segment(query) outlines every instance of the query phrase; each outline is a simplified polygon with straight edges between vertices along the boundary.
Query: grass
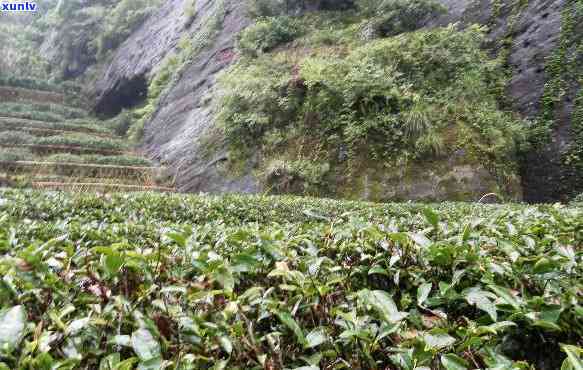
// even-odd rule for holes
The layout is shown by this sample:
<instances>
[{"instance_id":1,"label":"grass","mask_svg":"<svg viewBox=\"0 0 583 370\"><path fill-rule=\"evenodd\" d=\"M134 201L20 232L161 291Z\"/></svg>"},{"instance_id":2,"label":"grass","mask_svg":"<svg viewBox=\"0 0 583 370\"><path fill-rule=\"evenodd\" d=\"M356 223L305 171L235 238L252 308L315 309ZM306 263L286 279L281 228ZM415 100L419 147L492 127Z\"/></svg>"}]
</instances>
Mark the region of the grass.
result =
<instances>
[{"instance_id":1,"label":"grass","mask_svg":"<svg viewBox=\"0 0 583 370\"><path fill-rule=\"evenodd\" d=\"M13 148L9 149L5 148L0 148L0 161L11 162L18 161L22 161L29 160L33 155L28 149L20 148Z\"/></svg>"},{"instance_id":2,"label":"grass","mask_svg":"<svg viewBox=\"0 0 583 370\"><path fill-rule=\"evenodd\" d=\"M97 177L71 176L62 176L54 174L39 174L32 179L24 174L22 175L14 176L10 176L15 182L23 184L30 185L32 181L43 183L62 183L66 184L71 183L95 183L115 185L136 185L141 186L150 184L155 185L155 183L145 183L142 179L115 177ZM5 175L0 172L0 177L10 177Z\"/></svg>"},{"instance_id":3,"label":"grass","mask_svg":"<svg viewBox=\"0 0 583 370\"><path fill-rule=\"evenodd\" d=\"M49 368L121 368L272 369L406 369L421 368L444 369L491 368L509 369L555 368L572 369L580 364L583 331L581 297L583 286L583 208L562 206L488 205L457 203L429 204L380 204L305 198L226 195L219 197L143 194L117 194L99 195L9 190L0 192L0 273L4 276L0 291L0 323L11 330L0 332L5 368L37 367L44 363Z\"/></svg>"},{"instance_id":4,"label":"grass","mask_svg":"<svg viewBox=\"0 0 583 370\"><path fill-rule=\"evenodd\" d=\"M103 182L99 180L92 182L77 182L69 180L65 182L40 182L36 181L31 183L32 189L57 190L79 193L85 193L95 191L102 193L131 192L173 192L173 188L141 184L131 184L112 182Z\"/></svg>"},{"instance_id":5,"label":"grass","mask_svg":"<svg viewBox=\"0 0 583 370\"><path fill-rule=\"evenodd\" d=\"M80 147L84 150L111 151L125 151L130 149L129 145L120 139L116 139L103 137L98 137L83 133L70 133L52 136L45 136L37 137L25 132L15 131L0 132L0 144L7 145L13 145L48 146Z\"/></svg>"},{"instance_id":6,"label":"grass","mask_svg":"<svg viewBox=\"0 0 583 370\"><path fill-rule=\"evenodd\" d=\"M71 163L93 164L102 165L108 165L138 167L148 167L152 166L152 162L144 158L140 157L126 155L114 156L88 155L58 154L44 158L48 162Z\"/></svg>"},{"instance_id":7,"label":"grass","mask_svg":"<svg viewBox=\"0 0 583 370\"><path fill-rule=\"evenodd\" d=\"M74 119L87 118L88 114L86 110L54 104L30 103L11 103L0 103L0 115L6 113L10 114L11 113L22 114L26 113L53 114L64 118L65 119Z\"/></svg>"},{"instance_id":8,"label":"grass","mask_svg":"<svg viewBox=\"0 0 583 370\"><path fill-rule=\"evenodd\" d=\"M25 111L0 110L0 117L5 118L14 118L31 120L51 122L58 122L66 120L63 116L50 112Z\"/></svg>"},{"instance_id":9,"label":"grass","mask_svg":"<svg viewBox=\"0 0 583 370\"><path fill-rule=\"evenodd\" d=\"M29 78L17 76L0 75L0 86L9 86L49 92L61 93L65 93L77 95L82 91L82 87L71 83L65 83L57 84L48 82L44 79Z\"/></svg>"},{"instance_id":10,"label":"grass","mask_svg":"<svg viewBox=\"0 0 583 370\"><path fill-rule=\"evenodd\" d=\"M29 144L33 143L37 139L33 136L25 132L13 131L6 131L4 132L0 132L0 144L10 145Z\"/></svg>"},{"instance_id":11,"label":"grass","mask_svg":"<svg viewBox=\"0 0 583 370\"><path fill-rule=\"evenodd\" d=\"M109 129L92 122L80 121L56 122L35 121L29 120L4 118L0 118L0 131L6 131L10 130L17 131L24 131L34 133L37 135L44 135L48 136L58 134L78 132L92 134L97 136L112 137L113 139L114 136Z\"/></svg>"},{"instance_id":12,"label":"grass","mask_svg":"<svg viewBox=\"0 0 583 370\"><path fill-rule=\"evenodd\" d=\"M27 160L25 161L14 162L8 161L3 164L3 171L12 174L20 174L27 173L36 176L40 174L55 174L61 176L75 177L112 178L119 178L121 181L129 179L135 180L140 179L144 181L150 181L156 171L157 167L146 167L124 166L109 164L100 164L67 162L52 162L40 160L36 161Z\"/></svg>"},{"instance_id":13,"label":"grass","mask_svg":"<svg viewBox=\"0 0 583 370\"><path fill-rule=\"evenodd\" d=\"M98 137L82 133L72 133L69 134L47 137L36 138L33 143L40 145L52 145L75 146L82 146L88 148L122 151L131 148L127 143L121 139L117 139Z\"/></svg>"}]
</instances>

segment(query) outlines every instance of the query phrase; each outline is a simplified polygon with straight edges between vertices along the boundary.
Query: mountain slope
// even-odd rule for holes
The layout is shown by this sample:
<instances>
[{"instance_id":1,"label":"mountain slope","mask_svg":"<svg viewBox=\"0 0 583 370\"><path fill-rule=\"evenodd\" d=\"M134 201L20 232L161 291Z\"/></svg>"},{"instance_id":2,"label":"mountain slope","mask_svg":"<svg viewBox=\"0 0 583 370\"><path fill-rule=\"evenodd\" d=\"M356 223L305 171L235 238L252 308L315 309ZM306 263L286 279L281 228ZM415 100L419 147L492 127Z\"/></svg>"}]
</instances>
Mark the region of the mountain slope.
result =
<instances>
[{"instance_id":1,"label":"mountain slope","mask_svg":"<svg viewBox=\"0 0 583 370\"><path fill-rule=\"evenodd\" d=\"M368 199L475 199L484 193L495 192L505 197L533 202L566 200L583 190L583 101L581 97L583 4L581 0L438 0L447 12L437 9L435 1L373 0L314 1L286 0L164 0L69 2L46 0L47 14L32 23L26 44L42 41L39 59L33 47L22 48L20 56L37 60L37 77L47 68L53 77L80 80L91 97L96 115L107 119L127 110L134 121L129 136L142 147L149 157L171 167L181 190L211 192L279 192ZM415 50L413 39L442 37L449 24L453 24L452 41L480 26L482 55L464 67L457 63L453 76L436 84L427 69L426 81L415 80L390 58L372 67L391 70L400 91L395 97L401 105L391 112L385 101L374 114L349 105L334 87L339 101L318 106L314 97L300 94L317 92L313 86L301 86L310 77L308 63L325 62L329 50L344 68L363 69L356 56L406 39L400 54L422 51L430 56L410 60L419 67L449 53L436 71L463 55L454 42L432 49L431 43ZM248 109L225 111L232 93L250 88L263 100L274 93L287 110L272 105L267 116L258 103ZM247 117L247 125L264 126L243 142L233 123L240 114ZM323 86L330 87L349 77L327 74ZM297 83L298 99L292 111L286 96ZM256 68L266 79L250 74L238 80L233 73L250 73ZM424 131L409 131L406 125L420 123ZM368 98L386 100L391 95L386 92ZM365 90L374 91L374 82L364 82ZM478 55L466 48L465 58ZM396 140L401 127L406 136ZM365 138L356 145L358 134ZM404 92L408 82L413 90ZM281 82L271 78L279 74ZM483 69L478 60L487 62Z\"/></svg>"},{"instance_id":2,"label":"mountain slope","mask_svg":"<svg viewBox=\"0 0 583 370\"><path fill-rule=\"evenodd\" d=\"M185 35L194 40L208 34L214 39L207 47L192 54L156 102L157 106L145 125L144 147L152 157L167 163L177 171L181 190L214 192L231 191L256 192L266 188L257 172L257 158L251 158L236 175L228 168L230 148L225 138L218 134L214 109L215 79L216 74L238 59L239 55L235 48L236 34L252 22L245 14L245 4L226 0L222 2L198 1L195 19L189 27L183 27L185 5L180 1L172 1L133 35L116 53L111 64L97 85L98 111L107 112L113 101L123 102L127 94L135 91L133 83L153 78L159 69L164 55L173 52L180 54L179 43ZM511 77L507 86L507 106L530 120L541 116L541 103L550 74L545 69L548 58L556 51L561 35L561 15L569 4L564 1L497 2L456 0L443 2L449 9L448 14L427 21L426 25L433 27L459 21L464 25L479 23L489 26L487 49L506 60ZM561 199L580 186L576 183L560 186L566 170L563 160L563 154L571 144L570 131L572 104L566 104L558 108L548 132L549 140L541 145L541 149L531 149L520 167L525 200L540 201ZM403 192L403 179L397 181L398 186L382 183L378 199L394 197L439 199L453 196L445 192L429 192L422 190L431 187L436 178L427 177L416 181ZM471 199L475 194L496 188L469 180L471 184L460 192ZM224 16L218 28L209 34L208 24L222 12ZM371 192L361 190L350 196L370 196ZM563 99L573 101L574 90L568 92ZM204 141L209 135L216 141L210 147ZM479 167L469 166L474 175L480 172ZM469 181L465 178L458 186ZM154 45L144 49L142 45ZM444 171L437 166L433 170ZM508 195L521 193L512 191Z\"/></svg>"}]
</instances>

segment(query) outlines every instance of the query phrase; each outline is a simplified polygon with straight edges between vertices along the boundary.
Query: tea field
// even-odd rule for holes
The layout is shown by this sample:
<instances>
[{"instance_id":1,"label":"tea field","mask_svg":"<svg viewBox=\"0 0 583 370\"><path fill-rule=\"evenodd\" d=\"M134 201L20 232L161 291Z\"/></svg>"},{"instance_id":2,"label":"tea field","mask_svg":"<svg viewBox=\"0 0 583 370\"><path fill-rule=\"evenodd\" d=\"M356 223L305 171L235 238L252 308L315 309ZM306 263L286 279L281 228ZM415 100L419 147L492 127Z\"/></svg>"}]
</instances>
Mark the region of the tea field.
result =
<instances>
[{"instance_id":1,"label":"tea field","mask_svg":"<svg viewBox=\"0 0 583 370\"><path fill-rule=\"evenodd\" d=\"M583 208L555 205L531 206L444 203L437 205L348 202L295 197L229 196L214 197L148 193L99 195L3 189L0 193L0 369L409 369L583 369Z\"/></svg>"},{"instance_id":2,"label":"tea field","mask_svg":"<svg viewBox=\"0 0 583 370\"><path fill-rule=\"evenodd\" d=\"M91 190L108 191L137 191L141 190L174 191L172 184L164 173L164 168L144 157L123 131L127 123L115 119L107 121L98 120L86 109L90 104L82 101L82 94L45 90L56 86L46 86L38 81L13 79L4 80L0 79L0 186L25 187L81 191Z\"/></svg>"}]
</instances>

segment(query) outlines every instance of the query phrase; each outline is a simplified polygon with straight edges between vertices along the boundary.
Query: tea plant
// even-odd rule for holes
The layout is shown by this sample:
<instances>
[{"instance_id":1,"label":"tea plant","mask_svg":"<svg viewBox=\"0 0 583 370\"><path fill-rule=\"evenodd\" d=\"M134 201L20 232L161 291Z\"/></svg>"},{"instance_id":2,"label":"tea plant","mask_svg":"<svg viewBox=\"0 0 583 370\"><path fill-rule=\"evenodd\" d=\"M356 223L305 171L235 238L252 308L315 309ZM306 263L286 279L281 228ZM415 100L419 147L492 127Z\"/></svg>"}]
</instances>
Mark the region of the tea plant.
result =
<instances>
[{"instance_id":1,"label":"tea plant","mask_svg":"<svg viewBox=\"0 0 583 370\"><path fill-rule=\"evenodd\" d=\"M458 369L479 368L502 369L580 369L582 361L583 209L557 205L538 206L455 204L380 204L286 197L234 196L213 197L141 194L99 196L15 191L1 191L0 196L0 327L1 358L5 368L39 368L162 369Z\"/></svg>"}]
</instances>

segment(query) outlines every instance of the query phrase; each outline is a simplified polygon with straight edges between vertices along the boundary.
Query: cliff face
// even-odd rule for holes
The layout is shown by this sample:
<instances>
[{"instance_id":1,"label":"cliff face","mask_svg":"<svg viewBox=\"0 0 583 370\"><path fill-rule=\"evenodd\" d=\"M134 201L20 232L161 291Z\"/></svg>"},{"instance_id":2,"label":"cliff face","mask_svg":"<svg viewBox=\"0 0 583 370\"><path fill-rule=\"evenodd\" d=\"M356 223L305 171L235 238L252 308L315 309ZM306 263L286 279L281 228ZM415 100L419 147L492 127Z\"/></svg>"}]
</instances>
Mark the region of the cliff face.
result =
<instances>
[{"instance_id":1,"label":"cliff face","mask_svg":"<svg viewBox=\"0 0 583 370\"><path fill-rule=\"evenodd\" d=\"M210 102L217 74L233 61L235 37L249 22L245 15L243 2L231 0L222 1L206 0L196 2L195 20L185 28L187 2L182 0L170 0L162 10L153 16L121 46L103 76L98 82L96 90L97 102L96 107L97 113L112 114L133 100L137 90L147 88L147 78L157 71L165 56L176 50L182 37L204 38L208 31L209 19L218 19L221 24L210 45L198 53L181 73L173 87L162 96L157 110L145 128L143 149L150 157L173 166L179 189L185 191L233 191L254 192L258 190L250 175L239 179L230 179L218 174L217 167L226 153L226 146L219 150L209 159L201 159L200 139L206 130L212 129L214 121Z\"/></svg>"},{"instance_id":2,"label":"cliff face","mask_svg":"<svg viewBox=\"0 0 583 370\"><path fill-rule=\"evenodd\" d=\"M258 192L263 190L253 173L253 157L237 175L227 174L224 165L228 157L228 147L215 123L214 105L216 76L237 58L234 48L236 35L251 22L246 16L244 2L236 0L196 0L196 16L190 24L184 24L186 0L168 0L167 4L147 21L119 48L96 87L96 112L109 116L144 95L147 88L147 80L156 72L165 56L176 49L182 37L204 38L210 18L219 19L221 25L212 36L212 42L194 55L177 76L169 89L162 94L155 112L145 126L143 149L151 157L169 165L174 171L179 189L184 191L207 192ZM506 53L511 78L507 88L511 109L526 118L534 119L540 116L545 85L550 78L545 68L548 58L556 51L561 35L562 13L566 0L536 0L524 1L517 5L510 1L496 2L485 0L440 0L450 10L447 15L429 22L428 27L457 22L463 25L478 23L490 26L488 49L495 55ZM550 140L540 149L532 149L522 165L522 181L524 198L529 201L548 201L561 199L565 188L560 186L566 173L560 158L572 140L570 136L570 126L574 97L581 87L573 84L562 98L566 104L556 105ZM392 174L386 174L389 179L383 192L387 197L426 198L428 189L434 189L436 178L458 179L458 183L445 182L437 187L462 186L462 194L468 194L470 199L479 193L491 189L487 184L493 181L481 166L463 164L463 176L446 176L438 170L440 176L422 176L407 180L407 186ZM429 193L429 198L440 199L448 198L447 190ZM211 148L208 144L208 137L215 138Z\"/></svg>"}]
</instances>

